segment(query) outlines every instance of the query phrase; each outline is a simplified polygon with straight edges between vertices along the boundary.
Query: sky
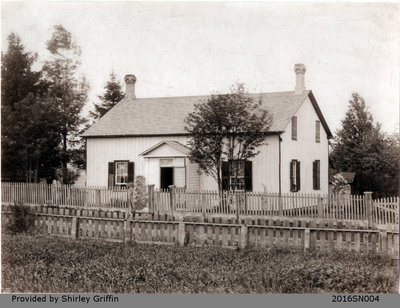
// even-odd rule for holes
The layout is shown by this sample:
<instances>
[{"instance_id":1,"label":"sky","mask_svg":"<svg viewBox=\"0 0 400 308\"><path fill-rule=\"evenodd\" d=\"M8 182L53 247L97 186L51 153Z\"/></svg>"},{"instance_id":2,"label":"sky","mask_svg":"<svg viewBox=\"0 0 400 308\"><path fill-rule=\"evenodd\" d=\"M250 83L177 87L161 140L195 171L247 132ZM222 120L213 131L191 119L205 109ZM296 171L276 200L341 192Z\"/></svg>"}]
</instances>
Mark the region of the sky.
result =
<instances>
[{"instance_id":1,"label":"sky","mask_svg":"<svg viewBox=\"0 0 400 308\"><path fill-rule=\"evenodd\" d=\"M317 3L233 2L161 2L157 3L121 2L93 2L1 2L1 43L2 53L6 51L8 35L13 31L19 35L27 51L37 52L39 59L35 67L40 68L47 56L46 41L50 39L54 25L61 24L72 34L82 51L80 73L84 74L90 84L89 100L85 110L93 108L93 102L98 102L97 96L102 94L110 73L114 71L121 82L126 74L133 74L137 77L136 97L158 97L203 95L229 92L230 87L237 83L244 83L249 92L273 92L294 90L295 82L294 63L304 63L307 69L305 76L306 88L312 90L332 132L340 128L347 109L352 92L358 92L364 99L375 120L380 122L384 131L391 133L399 130L400 38L400 3L352 3L330 2Z\"/></svg>"}]
</instances>

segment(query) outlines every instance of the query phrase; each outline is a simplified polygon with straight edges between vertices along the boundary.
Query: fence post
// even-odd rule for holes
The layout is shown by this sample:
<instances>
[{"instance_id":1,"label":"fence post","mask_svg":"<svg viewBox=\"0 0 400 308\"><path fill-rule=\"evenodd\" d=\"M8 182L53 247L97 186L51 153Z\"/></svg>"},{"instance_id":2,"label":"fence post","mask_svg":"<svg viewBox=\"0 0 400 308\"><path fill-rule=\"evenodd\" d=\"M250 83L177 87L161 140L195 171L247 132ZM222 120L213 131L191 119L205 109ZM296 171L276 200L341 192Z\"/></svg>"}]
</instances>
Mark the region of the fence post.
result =
<instances>
[{"instance_id":1,"label":"fence post","mask_svg":"<svg viewBox=\"0 0 400 308\"><path fill-rule=\"evenodd\" d=\"M128 183L127 186L127 206L128 212L132 213L135 209L134 200L134 184L132 183Z\"/></svg>"},{"instance_id":2,"label":"fence post","mask_svg":"<svg viewBox=\"0 0 400 308\"><path fill-rule=\"evenodd\" d=\"M308 228L304 230L305 234L304 232L304 251L308 251L310 248L310 228L309 230Z\"/></svg>"},{"instance_id":3,"label":"fence post","mask_svg":"<svg viewBox=\"0 0 400 308\"><path fill-rule=\"evenodd\" d=\"M176 193L175 191L176 187L175 185L171 185L169 186L170 194L170 205L172 213L173 214L175 213L176 205Z\"/></svg>"},{"instance_id":4,"label":"fence post","mask_svg":"<svg viewBox=\"0 0 400 308\"><path fill-rule=\"evenodd\" d=\"M323 198L320 196L318 196L317 201L317 206L318 216L319 218L323 218L324 214L323 216Z\"/></svg>"},{"instance_id":5,"label":"fence post","mask_svg":"<svg viewBox=\"0 0 400 308\"><path fill-rule=\"evenodd\" d=\"M153 184L149 185L147 185L148 187L148 205L149 213L152 214L154 213L154 207L155 209L154 202L154 191L155 185Z\"/></svg>"},{"instance_id":6,"label":"fence post","mask_svg":"<svg viewBox=\"0 0 400 308\"><path fill-rule=\"evenodd\" d=\"M128 213L126 213L127 216L125 217L124 226L124 242L127 243L131 242L131 222L127 220L130 218L128 217Z\"/></svg>"},{"instance_id":7,"label":"fence post","mask_svg":"<svg viewBox=\"0 0 400 308\"><path fill-rule=\"evenodd\" d=\"M248 229L247 225L241 225L240 236L240 248L242 248L243 249L247 247L248 243Z\"/></svg>"},{"instance_id":8,"label":"fence post","mask_svg":"<svg viewBox=\"0 0 400 308\"><path fill-rule=\"evenodd\" d=\"M389 253L388 252L388 242L387 231L385 230L381 230L379 233L379 239L380 253L385 254Z\"/></svg>"},{"instance_id":9,"label":"fence post","mask_svg":"<svg viewBox=\"0 0 400 308\"><path fill-rule=\"evenodd\" d=\"M79 209L77 209L75 213L76 214L72 219L71 234L71 238L76 239L79 237L79 218L81 210Z\"/></svg>"},{"instance_id":10,"label":"fence post","mask_svg":"<svg viewBox=\"0 0 400 308\"><path fill-rule=\"evenodd\" d=\"M372 192L364 192L364 199L366 211L366 214L368 223L368 227L369 229L373 228L373 216L372 205L373 207L372 200Z\"/></svg>"},{"instance_id":11,"label":"fence post","mask_svg":"<svg viewBox=\"0 0 400 308\"><path fill-rule=\"evenodd\" d=\"M182 220L180 223L179 221L178 230L179 246L184 246L185 244L185 224Z\"/></svg>"},{"instance_id":12,"label":"fence post","mask_svg":"<svg viewBox=\"0 0 400 308\"><path fill-rule=\"evenodd\" d=\"M278 195L278 214L279 216L283 216L283 204L282 195L280 192Z\"/></svg>"}]
</instances>

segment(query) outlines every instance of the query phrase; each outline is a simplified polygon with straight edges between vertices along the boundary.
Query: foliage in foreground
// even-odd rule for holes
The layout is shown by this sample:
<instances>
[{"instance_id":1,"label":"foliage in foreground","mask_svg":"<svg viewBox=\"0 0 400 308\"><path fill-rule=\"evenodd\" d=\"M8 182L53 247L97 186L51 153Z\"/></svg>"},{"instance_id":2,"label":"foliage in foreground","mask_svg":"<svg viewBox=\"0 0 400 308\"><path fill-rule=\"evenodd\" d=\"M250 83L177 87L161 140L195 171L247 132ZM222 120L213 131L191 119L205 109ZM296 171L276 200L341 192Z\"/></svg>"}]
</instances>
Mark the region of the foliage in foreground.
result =
<instances>
[{"instance_id":1,"label":"foliage in foreground","mask_svg":"<svg viewBox=\"0 0 400 308\"><path fill-rule=\"evenodd\" d=\"M95 241L74 241L66 239L36 236L19 235L3 235L2 256L2 288L16 292L34 292L149 293L396 293L397 286L398 269L390 265L390 260L376 255L359 255L351 253L331 252L316 252L304 254L283 249L249 249L236 251L228 249L212 247L181 247L134 244L128 245Z\"/></svg>"}]
</instances>

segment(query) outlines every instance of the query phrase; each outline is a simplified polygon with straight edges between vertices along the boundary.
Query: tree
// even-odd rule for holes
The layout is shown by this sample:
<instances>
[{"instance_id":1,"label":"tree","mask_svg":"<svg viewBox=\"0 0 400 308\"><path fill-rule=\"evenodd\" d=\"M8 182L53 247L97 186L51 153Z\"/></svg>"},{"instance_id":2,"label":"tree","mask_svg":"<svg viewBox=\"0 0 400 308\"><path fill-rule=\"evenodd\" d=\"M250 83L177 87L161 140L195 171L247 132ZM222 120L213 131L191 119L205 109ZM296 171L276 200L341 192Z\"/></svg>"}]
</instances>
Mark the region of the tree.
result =
<instances>
[{"instance_id":1,"label":"tree","mask_svg":"<svg viewBox=\"0 0 400 308\"><path fill-rule=\"evenodd\" d=\"M106 83L105 87L105 92L102 96L98 96L101 102L98 104L94 103L95 111L90 111L90 115L95 119L102 117L106 113L114 106L124 98L124 92L123 94L121 83L117 80L114 71L110 75L110 80Z\"/></svg>"},{"instance_id":2,"label":"tree","mask_svg":"<svg viewBox=\"0 0 400 308\"><path fill-rule=\"evenodd\" d=\"M201 172L213 177L217 182L219 191L222 192L222 183L221 170L223 161L228 161L228 174L237 177L238 168L234 168L234 161L244 161L256 156L259 152L259 147L265 143L265 133L268 129L270 124L270 118L265 110L261 109L261 101L256 102L245 93L243 85L238 85L236 89L232 89L230 94L225 94L213 95L205 102L196 103L194 112L190 113L185 120L186 125L185 129L190 135L190 139L189 146L191 147L190 158L191 161L198 164ZM228 186L230 189L230 182Z\"/></svg>"},{"instance_id":3,"label":"tree","mask_svg":"<svg viewBox=\"0 0 400 308\"><path fill-rule=\"evenodd\" d=\"M50 53L51 60L46 61L43 69L45 76L49 83L49 96L58 110L60 117L61 153L62 168L66 170L68 162L71 162L72 154L77 148L76 144L80 142L78 136L85 121L81 114L82 109L87 99L88 85L84 77L78 76L78 69L80 65L80 56L81 52L79 46L77 45L70 32L60 25L56 25L51 38L47 43L47 48Z\"/></svg>"},{"instance_id":4,"label":"tree","mask_svg":"<svg viewBox=\"0 0 400 308\"><path fill-rule=\"evenodd\" d=\"M48 84L41 79L41 71L35 72L31 68L38 57L29 52L25 52L18 34L12 33L8 36L8 49L6 54L2 54L1 104L2 108L2 177L12 181L20 181L24 179L29 182L36 181L41 177L51 178L53 174L46 172L58 159L57 142L53 132L58 130L54 120L57 116L54 109L45 98Z\"/></svg>"},{"instance_id":5,"label":"tree","mask_svg":"<svg viewBox=\"0 0 400 308\"><path fill-rule=\"evenodd\" d=\"M383 190L381 178L390 168L384 154L388 145L379 123L374 123L372 114L367 109L364 99L358 93L353 93L352 98L349 102L349 107L345 117L342 121L342 128L338 131L333 143L333 150L330 157L335 167L339 171L347 171L356 173L355 184L355 188L358 193L362 193L365 191L372 191L377 192Z\"/></svg>"}]
</instances>

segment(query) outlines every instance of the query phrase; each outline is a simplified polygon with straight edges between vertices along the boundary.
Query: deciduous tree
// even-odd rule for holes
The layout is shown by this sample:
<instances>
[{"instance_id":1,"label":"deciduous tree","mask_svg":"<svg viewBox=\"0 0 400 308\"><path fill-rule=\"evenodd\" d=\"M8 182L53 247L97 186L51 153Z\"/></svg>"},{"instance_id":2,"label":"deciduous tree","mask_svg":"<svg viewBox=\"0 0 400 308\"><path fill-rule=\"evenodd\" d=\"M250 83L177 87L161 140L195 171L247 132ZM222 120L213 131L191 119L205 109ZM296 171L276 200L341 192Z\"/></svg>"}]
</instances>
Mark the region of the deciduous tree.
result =
<instances>
[{"instance_id":1,"label":"deciduous tree","mask_svg":"<svg viewBox=\"0 0 400 308\"><path fill-rule=\"evenodd\" d=\"M190 135L190 140L189 144L191 148L190 160L198 164L201 171L208 175L213 177L217 182L219 191L222 191L222 182L221 169L223 161L229 161L229 176L237 176L237 169L233 167L232 162L239 160L247 160L256 156L259 152L259 147L265 143L266 133L270 123L270 118L266 110L262 110L261 101L256 101L245 93L243 85L238 85L237 88L233 88L230 94L226 94L212 95L207 101L196 103L194 112L190 113L185 120L186 125L185 129Z\"/></svg>"}]
</instances>

